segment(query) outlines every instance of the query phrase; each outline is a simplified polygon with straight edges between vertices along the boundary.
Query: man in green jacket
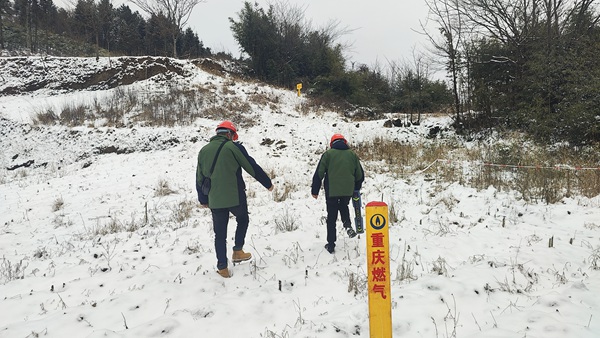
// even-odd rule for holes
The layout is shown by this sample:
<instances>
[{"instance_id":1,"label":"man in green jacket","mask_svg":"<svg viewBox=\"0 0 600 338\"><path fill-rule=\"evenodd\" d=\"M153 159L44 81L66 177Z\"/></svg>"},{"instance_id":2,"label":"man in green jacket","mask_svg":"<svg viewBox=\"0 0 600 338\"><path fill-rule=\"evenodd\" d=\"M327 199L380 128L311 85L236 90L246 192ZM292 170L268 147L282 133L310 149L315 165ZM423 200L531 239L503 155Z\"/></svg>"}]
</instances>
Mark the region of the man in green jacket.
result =
<instances>
[{"instance_id":1,"label":"man in green jacket","mask_svg":"<svg viewBox=\"0 0 600 338\"><path fill-rule=\"evenodd\" d=\"M338 211L341 217L341 220L346 231L351 238L356 236L356 232L352 229L348 205L352 196L354 191L360 189L364 180L364 173L357 155L350 149L344 136L340 134L334 134L331 139L330 144L330 148L322 155L313 177L311 191L312 196L316 199L320 190L322 181L324 178L324 185L326 201L327 215L327 243L325 247L329 253L333 253L335 248L336 234L336 224Z\"/></svg>"},{"instance_id":2,"label":"man in green jacket","mask_svg":"<svg viewBox=\"0 0 600 338\"><path fill-rule=\"evenodd\" d=\"M211 208L215 238L215 249L217 260L217 272L224 278L232 277L228 268L226 242L229 213L233 214L236 218L237 225L235 236L232 259L234 263L249 260L252 254L242 251L249 222L248 208L245 190L245 183L242 177L241 168L252 176L271 192L274 186L264 171L248 153L241 143L235 142L238 138L236 127L229 121L224 121L216 128L216 135L199 151L196 178L196 187L199 201L203 207ZM210 189L207 194L202 188L205 177L210 179Z\"/></svg>"}]
</instances>

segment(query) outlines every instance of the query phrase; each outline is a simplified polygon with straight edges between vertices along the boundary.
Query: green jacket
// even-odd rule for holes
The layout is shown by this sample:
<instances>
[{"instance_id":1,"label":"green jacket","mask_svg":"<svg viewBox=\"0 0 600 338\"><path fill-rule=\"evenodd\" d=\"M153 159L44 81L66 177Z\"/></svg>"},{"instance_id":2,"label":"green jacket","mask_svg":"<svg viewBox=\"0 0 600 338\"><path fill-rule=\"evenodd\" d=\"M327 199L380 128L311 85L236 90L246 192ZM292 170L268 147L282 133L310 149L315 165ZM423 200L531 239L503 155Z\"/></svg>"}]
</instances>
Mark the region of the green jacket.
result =
<instances>
[{"instance_id":1,"label":"green jacket","mask_svg":"<svg viewBox=\"0 0 600 338\"><path fill-rule=\"evenodd\" d=\"M360 190L364 179L364 173L357 155L343 142L336 142L333 146L323 154L313 176L311 191L311 195L318 195L321 185L321 181L324 180L326 198L335 197L348 197L353 195L354 190Z\"/></svg>"},{"instance_id":2,"label":"green jacket","mask_svg":"<svg viewBox=\"0 0 600 338\"><path fill-rule=\"evenodd\" d=\"M246 150L241 143L236 143L232 142L222 135L216 135L210 139L209 143L200 150L198 157L196 176L196 186L198 195L198 199L201 204L208 204L210 209L229 208L239 205L241 200L245 200L245 184L243 180L241 170L242 168L250 175L256 179L266 188L270 188L272 184L271 180L253 158L249 156ZM211 189L208 196L202 193L200 187L204 178L208 176L211 178ZM222 148L214 168L212 175L210 175L210 169L214 160L217 151L222 142L226 142Z\"/></svg>"}]
</instances>

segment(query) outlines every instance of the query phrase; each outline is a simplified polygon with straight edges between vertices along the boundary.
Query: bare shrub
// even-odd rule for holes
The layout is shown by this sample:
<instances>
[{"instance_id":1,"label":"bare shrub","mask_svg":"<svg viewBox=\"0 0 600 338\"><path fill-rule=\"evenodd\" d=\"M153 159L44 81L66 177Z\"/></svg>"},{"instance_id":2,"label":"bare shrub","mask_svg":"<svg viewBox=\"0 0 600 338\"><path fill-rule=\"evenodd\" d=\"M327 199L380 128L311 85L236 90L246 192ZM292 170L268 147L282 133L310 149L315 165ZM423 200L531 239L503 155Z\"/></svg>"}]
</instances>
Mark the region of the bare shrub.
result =
<instances>
[{"instance_id":1,"label":"bare shrub","mask_svg":"<svg viewBox=\"0 0 600 338\"><path fill-rule=\"evenodd\" d=\"M437 275L448 276L447 264L444 258L438 257L438 259L434 261L433 262L432 272L436 273Z\"/></svg>"},{"instance_id":2,"label":"bare shrub","mask_svg":"<svg viewBox=\"0 0 600 338\"><path fill-rule=\"evenodd\" d=\"M292 248L286 251L283 258L284 263L288 266L296 265L299 261L303 261L304 257L302 255L303 251L300 246L299 242L294 242Z\"/></svg>"},{"instance_id":3,"label":"bare shrub","mask_svg":"<svg viewBox=\"0 0 600 338\"><path fill-rule=\"evenodd\" d=\"M600 225L595 223L589 222L585 222L584 224L584 228L586 228L592 230L600 229Z\"/></svg>"},{"instance_id":4,"label":"bare shrub","mask_svg":"<svg viewBox=\"0 0 600 338\"><path fill-rule=\"evenodd\" d=\"M45 247L38 247L38 249L36 249L33 255L34 258L41 259L46 259L50 257L50 255L48 252Z\"/></svg>"},{"instance_id":5,"label":"bare shrub","mask_svg":"<svg viewBox=\"0 0 600 338\"><path fill-rule=\"evenodd\" d=\"M115 127L121 127L126 124L125 115L132 110L137 102L137 95L131 90L128 91L132 94L128 95L122 87L118 87L111 93L113 94L100 102L96 98L93 105L95 118L101 118L105 119L107 125ZM129 101L133 99L133 102Z\"/></svg>"},{"instance_id":6,"label":"bare shrub","mask_svg":"<svg viewBox=\"0 0 600 338\"><path fill-rule=\"evenodd\" d=\"M131 89L125 90L122 86L118 86L113 93L112 99L120 110L125 113L130 112L138 103L138 96L137 92Z\"/></svg>"},{"instance_id":7,"label":"bare shrub","mask_svg":"<svg viewBox=\"0 0 600 338\"><path fill-rule=\"evenodd\" d=\"M56 215L53 220L54 227L55 229L61 227L69 227L73 225L74 223L71 219L67 218L63 215Z\"/></svg>"},{"instance_id":8,"label":"bare shrub","mask_svg":"<svg viewBox=\"0 0 600 338\"><path fill-rule=\"evenodd\" d=\"M398 211L396 209L396 202L391 202L389 208L389 220L390 224L395 224L399 223L400 219L398 215Z\"/></svg>"},{"instance_id":9,"label":"bare shrub","mask_svg":"<svg viewBox=\"0 0 600 338\"><path fill-rule=\"evenodd\" d=\"M415 259L408 261L406 255L409 250L409 246L408 248L406 243L405 245L401 263L398 265L397 270L396 281L400 282L407 281L413 281L418 279L414 272L414 267L416 263Z\"/></svg>"},{"instance_id":10,"label":"bare shrub","mask_svg":"<svg viewBox=\"0 0 600 338\"><path fill-rule=\"evenodd\" d=\"M55 212L61 210L64 206L64 201L62 197L62 196L54 200L52 207L52 211Z\"/></svg>"},{"instance_id":11,"label":"bare shrub","mask_svg":"<svg viewBox=\"0 0 600 338\"><path fill-rule=\"evenodd\" d=\"M126 228L117 218L113 216L109 216L110 220L104 224L98 219L96 226L89 229L86 229L86 233L81 235L82 238L86 238L91 239L100 236L105 236L111 234L122 232Z\"/></svg>"},{"instance_id":12,"label":"bare shrub","mask_svg":"<svg viewBox=\"0 0 600 338\"><path fill-rule=\"evenodd\" d=\"M520 136L508 134L503 138L504 142L490 146L480 145L465 149L458 146L454 140L432 143L411 144L380 138L358 144L355 149L361 160L365 161L370 170L391 172L396 175L411 174L416 171L427 171L438 184L446 182L456 182L479 189L486 189L491 186L500 191L517 191L525 201L555 203L566 197L581 195L591 198L600 194L600 170L596 170L600 161L600 152L597 147L591 146L584 149L574 149L562 147L550 148L527 144ZM373 161L376 165L370 165L368 161ZM382 160L386 165L381 165Z\"/></svg>"},{"instance_id":13,"label":"bare shrub","mask_svg":"<svg viewBox=\"0 0 600 338\"><path fill-rule=\"evenodd\" d=\"M193 242L189 242L183 252L185 254L192 255L200 253L205 251L204 249L198 240L194 240Z\"/></svg>"},{"instance_id":14,"label":"bare shrub","mask_svg":"<svg viewBox=\"0 0 600 338\"><path fill-rule=\"evenodd\" d=\"M557 271L559 270L554 268L550 268L546 271L552 275L554 275L558 284L563 285L567 284L569 281L567 278L565 270L564 270L561 272Z\"/></svg>"},{"instance_id":15,"label":"bare shrub","mask_svg":"<svg viewBox=\"0 0 600 338\"><path fill-rule=\"evenodd\" d=\"M27 168L20 168L16 171L16 175L14 176L21 178L25 178L29 176L29 172Z\"/></svg>"},{"instance_id":16,"label":"bare shrub","mask_svg":"<svg viewBox=\"0 0 600 338\"><path fill-rule=\"evenodd\" d=\"M102 250L102 254L101 255L106 261L109 270L112 270L111 263L111 262L115 256L116 256L117 252L116 248L120 240L116 239L112 239L114 240L105 240L101 242L99 244Z\"/></svg>"},{"instance_id":17,"label":"bare shrub","mask_svg":"<svg viewBox=\"0 0 600 338\"><path fill-rule=\"evenodd\" d=\"M297 222L297 216L290 214L289 210L286 208L282 214L276 217L274 221L276 233L285 232L289 232L297 230L299 226Z\"/></svg>"},{"instance_id":18,"label":"bare shrub","mask_svg":"<svg viewBox=\"0 0 600 338\"><path fill-rule=\"evenodd\" d=\"M144 122L152 126L164 126L185 125L189 124L202 116L200 109L204 104L204 99L202 93L198 92L193 89L173 87L170 87L168 91L165 95L155 95L155 93L151 93L142 98L138 98L141 113L135 119Z\"/></svg>"},{"instance_id":19,"label":"bare shrub","mask_svg":"<svg viewBox=\"0 0 600 338\"><path fill-rule=\"evenodd\" d=\"M359 274L359 273L348 272L348 293L352 292L356 296L364 292L369 288L367 286L368 282L368 276L363 273Z\"/></svg>"},{"instance_id":20,"label":"bare shrub","mask_svg":"<svg viewBox=\"0 0 600 338\"><path fill-rule=\"evenodd\" d=\"M277 177L277 173L279 173L274 168L270 168L266 170L265 170L270 178L273 179Z\"/></svg>"},{"instance_id":21,"label":"bare shrub","mask_svg":"<svg viewBox=\"0 0 600 338\"><path fill-rule=\"evenodd\" d=\"M224 86L222 87L221 88L221 94L225 96L231 96L235 95L235 90L228 87L229 86ZM227 84L230 86L233 86L234 84L235 83L231 82Z\"/></svg>"},{"instance_id":22,"label":"bare shrub","mask_svg":"<svg viewBox=\"0 0 600 338\"><path fill-rule=\"evenodd\" d=\"M410 166L415 164L415 158L417 158L418 148L414 145L403 143L395 140L389 141L381 138L377 138L372 141L357 144L354 149L363 162L372 161L384 161L385 164L390 167L398 174L404 174ZM385 170L385 166L378 165L379 170Z\"/></svg>"},{"instance_id":23,"label":"bare shrub","mask_svg":"<svg viewBox=\"0 0 600 338\"><path fill-rule=\"evenodd\" d=\"M131 216L130 221L126 222L122 224L123 229L128 232L132 232L136 231L148 223L145 219L148 217L146 215L144 220L139 220L139 222L136 218L136 214L132 212Z\"/></svg>"},{"instance_id":24,"label":"bare shrub","mask_svg":"<svg viewBox=\"0 0 600 338\"><path fill-rule=\"evenodd\" d=\"M60 115L60 120L61 124L72 126L80 126L84 124L87 118L86 111L87 113L88 108L85 104L73 104L71 103L64 107L63 108Z\"/></svg>"},{"instance_id":25,"label":"bare shrub","mask_svg":"<svg viewBox=\"0 0 600 338\"><path fill-rule=\"evenodd\" d=\"M33 119L33 123L37 125L41 124L42 125L53 125L58 124L60 120L59 116L55 113L53 109L49 108L45 112L37 113Z\"/></svg>"},{"instance_id":26,"label":"bare shrub","mask_svg":"<svg viewBox=\"0 0 600 338\"><path fill-rule=\"evenodd\" d=\"M425 234L431 234L433 235L442 237L447 235L456 233L456 229L452 226L454 225L446 219L440 219L442 218L438 219L436 224L432 226L432 229L424 229Z\"/></svg>"},{"instance_id":27,"label":"bare shrub","mask_svg":"<svg viewBox=\"0 0 600 338\"><path fill-rule=\"evenodd\" d=\"M257 119L251 115L243 114L251 111L251 107L247 102L243 102L239 99L236 98L224 104L210 106L204 107L201 113L202 117L203 117L215 120L231 120L238 128L238 133L240 128L247 128L256 125Z\"/></svg>"},{"instance_id":28,"label":"bare shrub","mask_svg":"<svg viewBox=\"0 0 600 338\"><path fill-rule=\"evenodd\" d=\"M295 184L287 183L288 182L284 183L282 188L281 189L279 185L274 189L273 194L274 201L278 202L282 202L286 200L290 197L293 192L297 190L297 186Z\"/></svg>"},{"instance_id":29,"label":"bare shrub","mask_svg":"<svg viewBox=\"0 0 600 338\"><path fill-rule=\"evenodd\" d=\"M183 200L176 204L171 208L172 214L172 221L176 223L181 223L189 219L191 216L193 209L196 204L193 200Z\"/></svg>"},{"instance_id":30,"label":"bare shrub","mask_svg":"<svg viewBox=\"0 0 600 338\"><path fill-rule=\"evenodd\" d=\"M173 193L177 192L170 188L169 183L168 181L164 179L160 179L154 189L155 193L155 197L156 196L160 197L169 195L171 194L175 194Z\"/></svg>"},{"instance_id":31,"label":"bare shrub","mask_svg":"<svg viewBox=\"0 0 600 338\"><path fill-rule=\"evenodd\" d=\"M13 263L9 260L3 257L0 266L0 284L5 284L13 280L24 279L25 271L29 263L22 259L17 263Z\"/></svg>"},{"instance_id":32,"label":"bare shrub","mask_svg":"<svg viewBox=\"0 0 600 338\"><path fill-rule=\"evenodd\" d=\"M558 202L563 198L578 194L588 197L597 196L600 192L600 170L577 170L577 167L597 168L597 164L600 160L596 146L583 149L574 149L566 147L543 147L527 144L520 138L508 135L507 139L509 143L488 148L480 153L484 163L501 164L485 166L477 171L481 173L478 180L474 180L474 187L484 189L492 185L499 190L517 190L526 201L542 201L549 204Z\"/></svg>"},{"instance_id":33,"label":"bare shrub","mask_svg":"<svg viewBox=\"0 0 600 338\"><path fill-rule=\"evenodd\" d=\"M269 103L269 98L266 94L257 92L257 93L250 94L247 99L251 102L261 106L267 106Z\"/></svg>"},{"instance_id":34,"label":"bare shrub","mask_svg":"<svg viewBox=\"0 0 600 338\"><path fill-rule=\"evenodd\" d=\"M327 111L335 112L341 115L352 107L346 102L330 97L318 96L320 97L309 97L303 104L301 108L301 112L305 115L311 112L321 113Z\"/></svg>"},{"instance_id":35,"label":"bare shrub","mask_svg":"<svg viewBox=\"0 0 600 338\"><path fill-rule=\"evenodd\" d=\"M589 257L590 268L593 270L600 270L600 247L594 249L593 250Z\"/></svg>"}]
</instances>

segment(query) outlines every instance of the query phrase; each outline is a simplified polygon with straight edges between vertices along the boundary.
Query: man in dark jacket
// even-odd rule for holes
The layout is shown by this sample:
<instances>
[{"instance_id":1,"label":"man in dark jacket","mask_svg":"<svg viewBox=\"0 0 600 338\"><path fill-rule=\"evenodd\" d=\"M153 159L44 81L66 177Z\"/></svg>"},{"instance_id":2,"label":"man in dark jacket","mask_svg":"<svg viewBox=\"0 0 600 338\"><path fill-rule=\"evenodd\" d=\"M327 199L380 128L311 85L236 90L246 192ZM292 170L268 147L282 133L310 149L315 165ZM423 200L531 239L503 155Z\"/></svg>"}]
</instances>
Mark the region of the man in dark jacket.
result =
<instances>
[{"instance_id":1,"label":"man in dark jacket","mask_svg":"<svg viewBox=\"0 0 600 338\"><path fill-rule=\"evenodd\" d=\"M199 151L196 178L196 187L199 201L203 206L211 209L215 239L215 249L217 260L217 272L224 278L232 277L228 268L226 242L229 213L233 214L236 218L237 225L235 236L232 259L234 263L249 260L252 254L242 251L249 222L248 209L244 181L242 177L242 168L271 192L273 188L273 184L265 172L247 152L245 148L239 143L235 142L238 138L237 131L234 125L229 121L224 121L218 125L215 136ZM208 194L202 191L202 183L206 177L210 178L211 185Z\"/></svg>"},{"instance_id":2,"label":"man in dark jacket","mask_svg":"<svg viewBox=\"0 0 600 338\"><path fill-rule=\"evenodd\" d=\"M351 238L356 236L356 232L352 229L348 205L352 196L354 191L360 189L364 180L364 172L357 156L349 147L345 138L340 134L334 134L331 139L330 143L330 147L322 156L319 162L313 177L311 191L312 196L316 199L320 190L322 181L324 178L324 183L327 213L327 243L325 247L330 253L334 252L336 238L336 224L338 211L341 217L341 220L346 231Z\"/></svg>"}]
</instances>

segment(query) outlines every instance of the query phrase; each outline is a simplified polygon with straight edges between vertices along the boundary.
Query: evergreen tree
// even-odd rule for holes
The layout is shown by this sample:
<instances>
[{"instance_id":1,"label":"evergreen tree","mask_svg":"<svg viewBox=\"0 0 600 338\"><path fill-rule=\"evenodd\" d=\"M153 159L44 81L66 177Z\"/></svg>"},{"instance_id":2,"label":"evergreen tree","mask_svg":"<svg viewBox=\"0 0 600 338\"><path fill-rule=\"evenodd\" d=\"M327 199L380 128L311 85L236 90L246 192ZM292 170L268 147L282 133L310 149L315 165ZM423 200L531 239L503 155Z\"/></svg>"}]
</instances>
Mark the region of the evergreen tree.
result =
<instances>
[{"instance_id":1,"label":"evergreen tree","mask_svg":"<svg viewBox=\"0 0 600 338\"><path fill-rule=\"evenodd\" d=\"M0 49L4 49L5 47L4 34L4 19L8 14L10 10L10 4L9 0L0 0Z\"/></svg>"},{"instance_id":2,"label":"evergreen tree","mask_svg":"<svg viewBox=\"0 0 600 338\"><path fill-rule=\"evenodd\" d=\"M111 36L110 38L111 26L113 21L112 19L114 11L112 4L110 0L100 0L97 6L98 26L97 30L98 38L98 45L102 48L106 49L110 51L111 47L110 44Z\"/></svg>"},{"instance_id":3,"label":"evergreen tree","mask_svg":"<svg viewBox=\"0 0 600 338\"><path fill-rule=\"evenodd\" d=\"M243 9L238 13L238 20L230 19L232 32L242 51L248 55L252 69L257 77L263 80L286 86L294 86L299 81L305 80L310 81L319 76L329 76L336 72L342 72L344 62L341 45L334 45L335 26L316 31L303 21L303 13L301 9L292 7L280 3L277 7L271 5L266 11L257 5L245 1Z\"/></svg>"},{"instance_id":4,"label":"evergreen tree","mask_svg":"<svg viewBox=\"0 0 600 338\"><path fill-rule=\"evenodd\" d=\"M113 12L113 21L109 35L113 45L112 49L126 55L140 55L144 53L145 20L142 17L138 12L132 12L130 8L126 5L122 5Z\"/></svg>"}]
</instances>

